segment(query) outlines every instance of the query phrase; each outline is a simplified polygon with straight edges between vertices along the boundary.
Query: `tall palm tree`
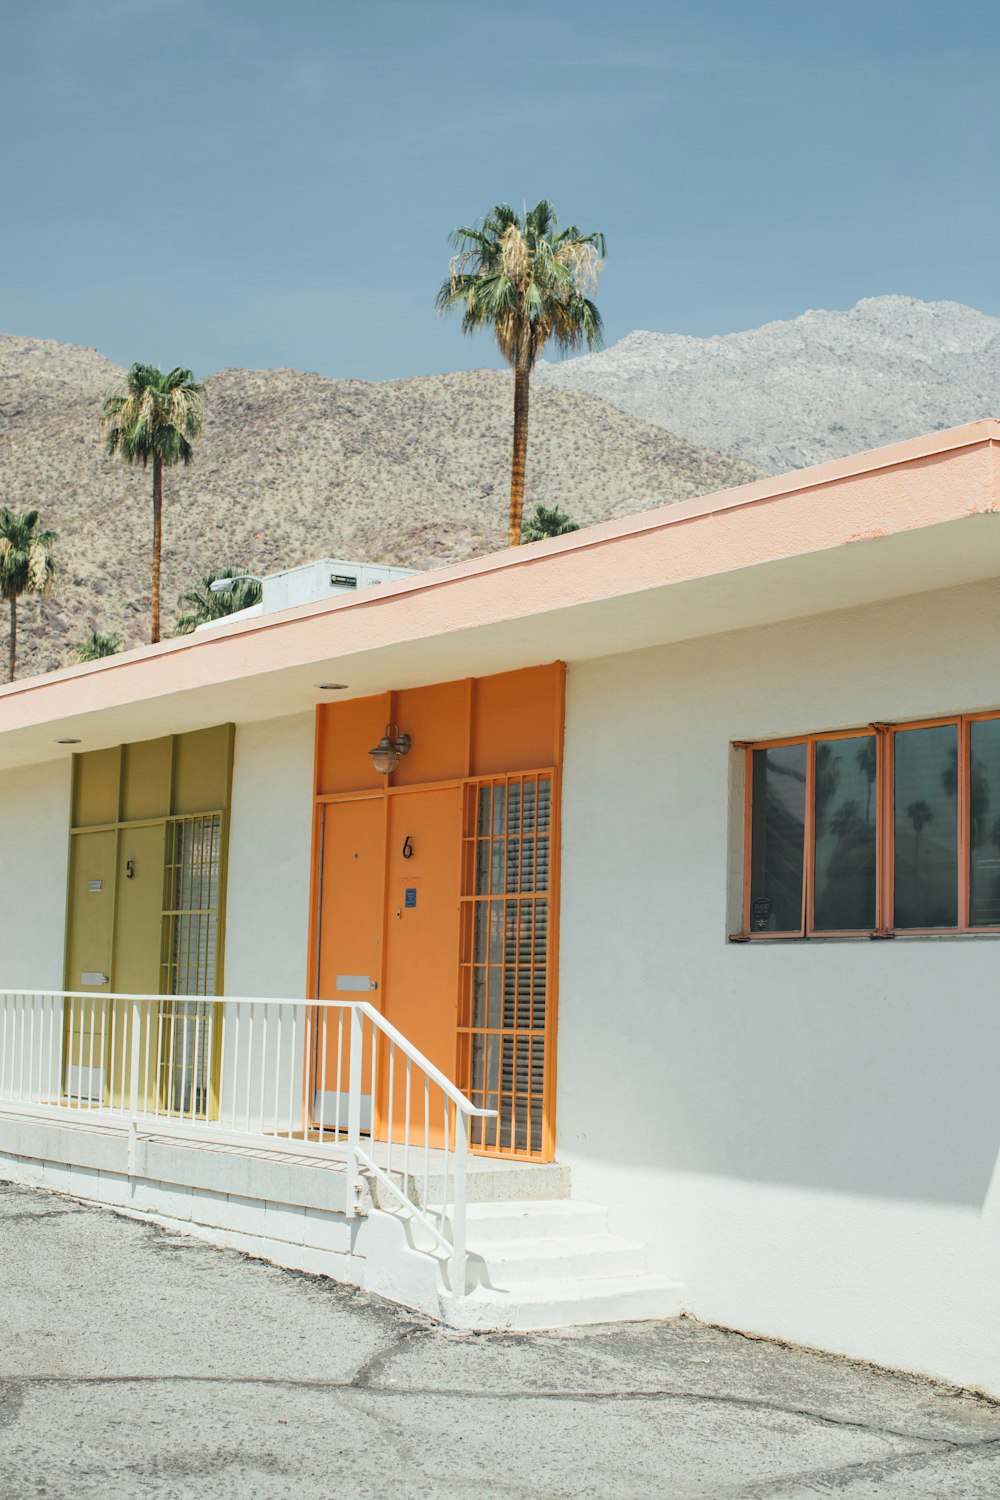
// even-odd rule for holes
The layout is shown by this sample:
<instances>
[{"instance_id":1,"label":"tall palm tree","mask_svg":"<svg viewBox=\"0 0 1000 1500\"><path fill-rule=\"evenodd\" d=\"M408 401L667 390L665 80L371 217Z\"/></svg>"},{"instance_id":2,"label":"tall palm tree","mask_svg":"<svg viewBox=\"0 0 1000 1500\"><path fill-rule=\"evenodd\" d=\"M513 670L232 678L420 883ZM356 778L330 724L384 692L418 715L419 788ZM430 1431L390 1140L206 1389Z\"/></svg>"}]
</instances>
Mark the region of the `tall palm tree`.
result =
<instances>
[{"instance_id":1,"label":"tall palm tree","mask_svg":"<svg viewBox=\"0 0 1000 1500\"><path fill-rule=\"evenodd\" d=\"M224 618L240 610L256 605L261 600L261 584L254 578L247 576L247 570L240 565L216 570L205 575L193 586L178 597L178 605L188 611L177 619L176 629L178 634L189 633L200 625ZM234 579L232 588L217 592L212 592L211 585L223 579Z\"/></svg>"},{"instance_id":2,"label":"tall palm tree","mask_svg":"<svg viewBox=\"0 0 1000 1500\"><path fill-rule=\"evenodd\" d=\"M114 655L123 649L123 638L118 634L103 634L94 629L90 634L74 648L72 655L75 663L88 663Z\"/></svg>"},{"instance_id":3,"label":"tall palm tree","mask_svg":"<svg viewBox=\"0 0 1000 1500\"><path fill-rule=\"evenodd\" d=\"M165 374L154 366L135 363L129 370L125 389L109 397L104 404L100 421L105 430L109 457L118 452L127 463L153 464L153 528L151 586L151 639L154 643L160 640L160 579L161 569L163 469L181 462L187 466L193 458L192 442L201 432L203 420L202 386L195 381L191 370L178 367Z\"/></svg>"},{"instance_id":4,"label":"tall palm tree","mask_svg":"<svg viewBox=\"0 0 1000 1500\"><path fill-rule=\"evenodd\" d=\"M463 333L491 326L498 346L514 373L514 419L508 545L519 545L522 523L527 443L530 375L542 350L550 339L564 352L600 346L603 320L589 294L594 291L607 249L601 232L582 233L575 225L559 232L556 213L551 203L544 199L520 216L507 204L496 204L477 226L456 228L450 239L457 252L435 301L440 311L463 308Z\"/></svg>"},{"instance_id":5,"label":"tall palm tree","mask_svg":"<svg viewBox=\"0 0 1000 1500\"><path fill-rule=\"evenodd\" d=\"M29 509L19 516L5 506L0 508L0 597L8 601L10 609L10 623L8 683L15 678L17 643L17 603L22 594L31 593L42 596L47 592L54 572L51 550L56 538L54 531L39 528L39 511Z\"/></svg>"}]
</instances>

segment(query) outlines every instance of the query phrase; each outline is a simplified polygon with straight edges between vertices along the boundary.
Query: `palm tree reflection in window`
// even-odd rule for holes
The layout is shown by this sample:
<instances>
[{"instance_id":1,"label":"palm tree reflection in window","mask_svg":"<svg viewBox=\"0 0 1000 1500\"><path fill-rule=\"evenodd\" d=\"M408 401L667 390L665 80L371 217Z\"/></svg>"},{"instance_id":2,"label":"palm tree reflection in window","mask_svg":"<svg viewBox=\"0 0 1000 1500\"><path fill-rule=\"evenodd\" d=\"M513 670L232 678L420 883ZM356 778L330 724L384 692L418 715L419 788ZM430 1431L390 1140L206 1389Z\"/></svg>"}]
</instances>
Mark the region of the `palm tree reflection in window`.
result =
<instances>
[{"instance_id":1,"label":"palm tree reflection in window","mask_svg":"<svg viewBox=\"0 0 1000 1500\"><path fill-rule=\"evenodd\" d=\"M955 724L943 724L897 732L894 737L895 818L895 892L893 924L897 930L951 928L958 922L958 730Z\"/></svg>"},{"instance_id":2,"label":"palm tree reflection in window","mask_svg":"<svg viewBox=\"0 0 1000 1500\"><path fill-rule=\"evenodd\" d=\"M815 753L815 819L816 823L814 925L816 931L868 931L875 926L876 859L874 789L876 766L875 736L865 736L860 743L854 738L817 742Z\"/></svg>"},{"instance_id":3,"label":"palm tree reflection in window","mask_svg":"<svg viewBox=\"0 0 1000 1500\"><path fill-rule=\"evenodd\" d=\"M919 878L919 854L921 833L924 827L934 819L934 813L926 801L919 799L907 804L906 813L915 832L913 864L915 878Z\"/></svg>"},{"instance_id":4,"label":"palm tree reflection in window","mask_svg":"<svg viewBox=\"0 0 1000 1500\"><path fill-rule=\"evenodd\" d=\"M751 858L751 900L762 898L769 903L766 930L774 932L793 932L801 928L804 857L806 746L801 743L753 751L753 806L757 811L753 818Z\"/></svg>"},{"instance_id":5,"label":"palm tree reflection in window","mask_svg":"<svg viewBox=\"0 0 1000 1500\"><path fill-rule=\"evenodd\" d=\"M992 796L994 788L1000 789L1000 719L973 721L970 727L971 781L970 792L970 923L974 926L997 926L1000 922L1000 816L991 812L999 800Z\"/></svg>"},{"instance_id":6,"label":"palm tree reflection in window","mask_svg":"<svg viewBox=\"0 0 1000 1500\"><path fill-rule=\"evenodd\" d=\"M877 759L876 740L873 735L865 738L861 746L858 750L856 758L858 767L864 778L866 786L865 824L871 823L871 804L877 767Z\"/></svg>"}]
</instances>

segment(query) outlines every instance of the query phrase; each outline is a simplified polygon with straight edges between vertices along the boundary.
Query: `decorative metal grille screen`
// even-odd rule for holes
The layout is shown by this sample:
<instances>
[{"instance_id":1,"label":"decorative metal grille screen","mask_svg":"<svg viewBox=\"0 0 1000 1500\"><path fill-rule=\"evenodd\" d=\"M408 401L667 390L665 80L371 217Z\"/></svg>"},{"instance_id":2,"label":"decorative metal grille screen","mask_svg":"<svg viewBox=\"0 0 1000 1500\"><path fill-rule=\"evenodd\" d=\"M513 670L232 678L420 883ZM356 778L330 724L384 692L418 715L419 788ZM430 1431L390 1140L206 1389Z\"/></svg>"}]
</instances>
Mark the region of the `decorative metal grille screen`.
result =
<instances>
[{"instance_id":1,"label":"decorative metal grille screen","mask_svg":"<svg viewBox=\"0 0 1000 1500\"><path fill-rule=\"evenodd\" d=\"M216 977L222 826L221 814L173 819L167 825L164 909L163 995L214 996ZM170 1110L194 1118L208 1118L214 1006L186 1000L163 1003L160 1009L160 1044L161 1088Z\"/></svg>"},{"instance_id":2,"label":"decorative metal grille screen","mask_svg":"<svg viewBox=\"0 0 1000 1500\"><path fill-rule=\"evenodd\" d=\"M543 1155L548 1006L552 778L546 773L492 778L470 787L466 813L465 862L462 1036L465 1056L465 1086L474 1105L497 1110L497 1119L473 1121L473 1146L496 1154Z\"/></svg>"}]
</instances>

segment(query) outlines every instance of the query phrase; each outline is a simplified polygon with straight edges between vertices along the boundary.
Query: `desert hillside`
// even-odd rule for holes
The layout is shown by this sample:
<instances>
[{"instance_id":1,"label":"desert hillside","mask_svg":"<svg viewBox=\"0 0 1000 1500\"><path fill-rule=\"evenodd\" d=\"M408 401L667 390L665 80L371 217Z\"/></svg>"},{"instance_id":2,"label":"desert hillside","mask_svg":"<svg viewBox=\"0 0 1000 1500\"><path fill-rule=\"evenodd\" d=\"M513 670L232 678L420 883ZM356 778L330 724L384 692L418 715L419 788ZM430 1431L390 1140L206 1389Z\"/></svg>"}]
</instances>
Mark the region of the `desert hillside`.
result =
<instances>
[{"instance_id":1,"label":"desert hillside","mask_svg":"<svg viewBox=\"0 0 1000 1500\"><path fill-rule=\"evenodd\" d=\"M205 571L235 562L261 573L324 555L426 568L469 557L504 545L511 424L509 376L481 371L382 383L336 380L290 370L256 371L226 370L206 380L206 426L192 467L167 474L164 553L164 627L171 628L178 592ZM97 427L101 402L122 381L123 371L93 350L0 334L0 501L17 509L36 504L57 534L58 589L43 606L24 601L19 676L65 664L73 644L93 628L122 633L130 645L147 638L151 476L106 458ZM533 393L527 505L556 503L584 524L742 483L759 472L753 465L696 447L587 393L540 387ZM0 610L0 648L6 643L6 620Z\"/></svg>"},{"instance_id":2,"label":"desert hillside","mask_svg":"<svg viewBox=\"0 0 1000 1500\"><path fill-rule=\"evenodd\" d=\"M793 319L710 339L637 330L604 351L541 367L536 383L597 395L640 419L778 473L1000 413L1000 320L959 303L894 296L867 297L849 311L810 310Z\"/></svg>"}]
</instances>

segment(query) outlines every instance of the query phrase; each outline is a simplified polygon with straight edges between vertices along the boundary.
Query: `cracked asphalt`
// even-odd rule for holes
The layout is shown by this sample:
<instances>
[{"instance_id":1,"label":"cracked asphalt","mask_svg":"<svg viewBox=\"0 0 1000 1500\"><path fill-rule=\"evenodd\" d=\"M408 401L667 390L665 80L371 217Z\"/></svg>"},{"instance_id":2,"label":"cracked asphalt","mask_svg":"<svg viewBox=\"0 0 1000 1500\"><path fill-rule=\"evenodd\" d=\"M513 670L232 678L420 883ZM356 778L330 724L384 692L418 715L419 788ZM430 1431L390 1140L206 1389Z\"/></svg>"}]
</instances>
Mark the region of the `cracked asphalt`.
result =
<instances>
[{"instance_id":1,"label":"cracked asphalt","mask_svg":"<svg viewBox=\"0 0 1000 1500\"><path fill-rule=\"evenodd\" d=\"M669 1500L763 1500L835 1495L841 1499L995 1500L1000 1491L1000 1407L950 1388L680 1320L522 1335L459 1335L355 1290L289 1272L55 1194L0 1183L0 1498L18 1500L120 1496L191 1500L330 1500L334 1497L665 1497Z\"/></svg>"}]
</instances>

